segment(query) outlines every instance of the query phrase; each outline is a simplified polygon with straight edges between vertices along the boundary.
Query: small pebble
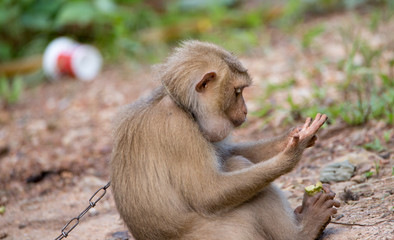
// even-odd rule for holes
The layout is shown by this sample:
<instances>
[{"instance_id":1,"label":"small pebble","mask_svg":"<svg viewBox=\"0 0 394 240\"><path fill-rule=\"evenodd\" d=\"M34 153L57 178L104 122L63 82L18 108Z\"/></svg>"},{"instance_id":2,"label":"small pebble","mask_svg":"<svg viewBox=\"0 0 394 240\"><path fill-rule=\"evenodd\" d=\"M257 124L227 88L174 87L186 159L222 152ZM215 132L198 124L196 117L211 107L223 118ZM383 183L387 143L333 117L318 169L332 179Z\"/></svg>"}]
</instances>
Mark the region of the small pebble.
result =
<instances>
[{"instance_id":1,"label":"small pebble","mask_svg":"<svg viewBox=\"0 0 394 240\"><path fill-rule=\"evenodd\" d=\"M99 213L99 211L94 208L91 208L88 213L90 217L91 216L97 216Z\"/></svg>"},{"instance_id":2,"label":"small pebble","mask_svg":"<svg viewBox=\"0 0 394 240\"><path fill-rule=\"evenodd\" d=\"M344 217L344 214L337 214L339 215L335 216L335 220L338 220Z\"/></svg>"},{"instance_id":3,"label":"small pebble","mask_svg":"<svg viewBox=\"0 0 394 240\"><path fill-rule=\"evenodd\" d=\"M28 224L23 223L21 224L19 224L18 228L21 229L25 228L27 225Z\"/></svg>"},{"instance_id":4,"label":"small pebble","mask_svg":"<svg viewBox=\"0 0 394 240\"><path fill-rule=\"evenodd\" d=\"M129 240L130 238L128 234L128 231L119 231L114 233L110 236L112 237L107 240Z\"/></svg>"},{"instance_id":5,"label":"small pebble","mask_svg":"<svg viewBox=\"0 0 394 240\"><path fill-rule=\"evenodd\" d=\"M7 237L9 235L5 232L0 232L0 239L3 239Z\"/></svg>"}]
</instances>

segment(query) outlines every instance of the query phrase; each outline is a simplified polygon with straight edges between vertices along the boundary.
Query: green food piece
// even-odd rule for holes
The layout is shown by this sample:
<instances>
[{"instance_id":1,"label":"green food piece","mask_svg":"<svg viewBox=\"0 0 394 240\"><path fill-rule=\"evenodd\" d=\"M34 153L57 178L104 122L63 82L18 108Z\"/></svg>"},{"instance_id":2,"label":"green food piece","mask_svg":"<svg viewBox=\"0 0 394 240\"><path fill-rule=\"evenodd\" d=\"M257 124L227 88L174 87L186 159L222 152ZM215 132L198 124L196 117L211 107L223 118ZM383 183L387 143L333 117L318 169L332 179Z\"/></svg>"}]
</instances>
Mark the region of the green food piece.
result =
<instances>
[{"instance_id":1,"label":"green food piece","mask_svg":"<svg viewBox=\"0 0 394 240\"><path fill-rule=\"evenodd\" d=\"M6 209L5 206L0 206L0 214L4 214Z\"/></svg>"},{"instance_id":2,"label":"green food piece","mask_svg":"<svg viewBox=\"0 0 394 240\"><path fill-rule=\"evenodd\" d=\"M305 186L305 191L308 195L312 196L317 193L321 191L322 191L323 186L321 182L320 181L315 184L317 185L310 185L306 187Z\"/></svg>"}]
</instances>

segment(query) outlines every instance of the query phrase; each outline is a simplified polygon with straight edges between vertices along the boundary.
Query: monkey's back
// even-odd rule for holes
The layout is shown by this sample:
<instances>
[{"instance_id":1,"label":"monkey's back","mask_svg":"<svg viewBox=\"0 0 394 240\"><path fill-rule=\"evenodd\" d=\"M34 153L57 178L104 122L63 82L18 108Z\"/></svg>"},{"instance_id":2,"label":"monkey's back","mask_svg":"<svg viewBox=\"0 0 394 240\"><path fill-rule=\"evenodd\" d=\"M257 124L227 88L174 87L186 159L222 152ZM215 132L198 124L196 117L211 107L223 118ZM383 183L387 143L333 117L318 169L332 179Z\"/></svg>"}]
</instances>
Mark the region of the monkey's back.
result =
<instances>
[{"instance_id":1,"label":"monkey's back","mask_svg":"<svg viewBox=\"0 0 394 240\"><path fill-rule=\"evenodd\" d=\"M187 231L186 226L197 215L187 204L182 194L179 190L188 179L188 171L192 175L192 171L186 162L191 155L199 153L194 149L189 151L185 148L195 135L199 136L197 125L193 123L190 116L182 110L170 104L163 99L161 92L155 94L153 98L140 100L126 108L120 113L114 135L114 148L111 163L112 186L116 205L121 216L136 239L170 239L177 238L180 233ZM173 162L178 159L184 159L184 165L182 161ZM195 146L197 150L200 146Z\"/></svg>"}]
</instances>

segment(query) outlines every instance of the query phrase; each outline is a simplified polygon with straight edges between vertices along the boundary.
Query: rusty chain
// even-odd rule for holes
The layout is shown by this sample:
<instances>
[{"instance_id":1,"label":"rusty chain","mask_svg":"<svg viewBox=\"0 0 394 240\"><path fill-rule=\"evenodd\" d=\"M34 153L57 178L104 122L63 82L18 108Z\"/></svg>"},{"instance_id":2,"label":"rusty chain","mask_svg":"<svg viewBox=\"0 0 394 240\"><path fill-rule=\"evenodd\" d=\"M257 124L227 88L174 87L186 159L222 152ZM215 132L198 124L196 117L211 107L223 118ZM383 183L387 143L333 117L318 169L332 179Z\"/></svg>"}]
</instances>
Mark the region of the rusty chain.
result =
<instances>
[{"instance_id":1,"label":"rusty chain","mask_svg":"<svg viewBox=\"0 0 394 240\"><path fill-rule=\"evenodd\" d=\"M60 234L55 240L59 240L67 237L72 230L78 225L81 218L92 208L94 208L97 203L103 198L106 193L107 188L109 188L111 182L109 181L106 185L100 188L93 194L89 200L89 206L82 211L78 216L73 218L61 229L61 233ZM99 192L101 192L101 195L98 195ZM71 225L70 224L74 222L74 223L75 224ZM96 196L97 194L97 198L95 201ZM66 229L69 227L69 230Z\"/></svg>"}]
</instances>

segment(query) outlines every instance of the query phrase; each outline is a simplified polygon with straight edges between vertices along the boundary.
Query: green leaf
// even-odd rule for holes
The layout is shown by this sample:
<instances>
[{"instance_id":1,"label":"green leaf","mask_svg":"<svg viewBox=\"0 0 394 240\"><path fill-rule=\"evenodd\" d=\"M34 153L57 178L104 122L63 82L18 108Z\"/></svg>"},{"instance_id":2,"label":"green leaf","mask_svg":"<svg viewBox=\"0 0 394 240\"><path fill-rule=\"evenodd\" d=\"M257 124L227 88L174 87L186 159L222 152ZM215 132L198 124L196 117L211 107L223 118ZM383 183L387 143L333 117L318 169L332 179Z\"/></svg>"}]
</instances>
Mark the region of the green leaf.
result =
<instances>
[{"instance_id":1,"label":"green leaf","mask_svg":"<svg viewBox=\"0 0 394 240\"><path fill-rule=\"evenodd\" d=\"M394 79L390 79L390 77L388 75L384 74L380 74L380 76L383 82L384 86L390 87L394 87Z\"/></svg>"},{"instance_id":2,"label":"green leaf","mask_svg":"<svg viewBox=\"0 0 394 240\"><path fill-rule=\"evenodd\" d=\"M368 178L369 178L373 176L373 172L371 171L369 171L365 173L365 177Z\"/></svg>"},{"instance_id":3,"label":"green leaf","mask_svg":"<svg viewBox=\"0 0 394 240\"><path fill-rule=\"evenodd\" d=\"M379 139L377 138L376 137L374 141L363 145L363 147L367 150L371 150L377 152L379 152L385 149L382 145Z\"/></svg>"},{"instance_id":4,"label":"green leaf","mask_svg":"<svg viewBox=\"0 0 394 240\"><path fill-rule=\"evenodd\" d=\"M8 43L0 40L0 61L2 61L10 59L12 55L12 46Z\"/></svg>"},{"instance_id":5,"label":"green leaf","mask_svg":"<svg viewBox=\"0 0 394 240\"><path fill-rule=\"evenodd\" d=\"M109 0L95 0L94 3L96 7L100 12L105 13L112 13L116 11L117 7L117 5L113 2L115 1Z\"/></svg>"},{"instance_id":6,"label":"green leaf","mask_svg":"<svg viewBox=\"0 0 394 240\"><path fill-rule=\"evenodd\" d=\"M6 78L6 77L2 76L4 77L0 77L0 97L7 98L9 94L10 90L10 88L8 84L8 82Z\"/></svg>"},{"instance_id":7,"label":"green leaf","mask_svg":"<svg viewBox=\"0 0 394 240\"><path fill-rule=\"evenodd\" d=\"M319 25L309 30L303 35L302 40L302 47L305 48L309 48L314 39L318 36L322 34L325 30L323 26L321 25Z\"/></svg>"},{"instance_id":8,"label":"green leaf","mask_svg":"<svg viewBox=\"0 0 394 240\"><path fill-rule=\"evenodd\" d=\"M11 6L13 7L7 6L0 6L0 27L1 27L5 24L6 24L11 21L17 18L19 14L19 11L18 6Z\"/></svg>"},{"instance_id":9,"label":"green leaf","mask_svg":"<svg viewBox=\"0 0 394 240\"><path fill-rule=\"evenodd\" d=\"M4 206L0 206L0 214L4 214L6 210L6 207Z\"/></svg>"},{"instance_id":10,"label":"green leaf","mask_svg":"<svg viewBox=\"0 0 394 240\"><path fill-rule=\"evenodd\" d=\"M56 25L59 26L63 26L71 24L75 24L86 25L92 22L97 12L94 7L90 2L67 2L65 6L62 8L57 17L56 21Z\"/></svg>"},{"instance_id":11,"label":"green leaf","mask_svg":"<svg viewBox=\"0 0 394 240\"><path fill-rule=\"evenodd\" d=\"M12 81L12 85L11 90L8 101L11 103L14 103L18 101L22 91L23 85L22 78L18 76Z\"/></svg>"}]
</instances>

